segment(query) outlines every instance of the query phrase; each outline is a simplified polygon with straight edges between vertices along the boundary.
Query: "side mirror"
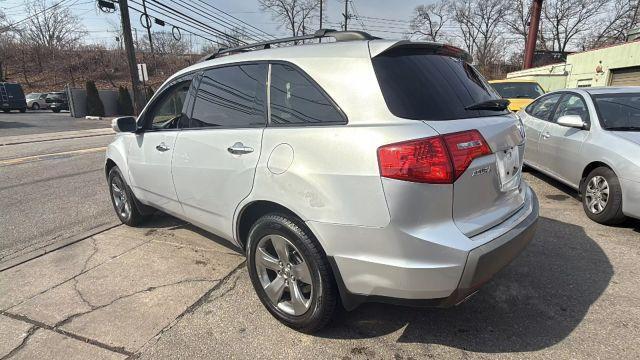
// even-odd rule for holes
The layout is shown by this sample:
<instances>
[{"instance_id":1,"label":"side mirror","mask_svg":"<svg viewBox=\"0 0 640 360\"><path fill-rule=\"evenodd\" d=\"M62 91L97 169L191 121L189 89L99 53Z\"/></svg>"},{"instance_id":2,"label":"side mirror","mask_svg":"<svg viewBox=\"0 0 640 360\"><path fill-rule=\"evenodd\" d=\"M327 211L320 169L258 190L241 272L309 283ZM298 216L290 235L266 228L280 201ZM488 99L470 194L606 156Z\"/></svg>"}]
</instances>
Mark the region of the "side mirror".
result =
<instances>
[{"instance_id":1,"label":"side mirror","mask_svg":"<svg viewBox=\"0 0 640 360\"><path fill-rule=\"evenodd\" d=\"M560 125L567 127L582 129L586 129L586 125L585 123L579 115L565 115L558 118L557 123Z\"/></svg>"},{"instance_id":2,"label":"side mirror","mask_svg":"<svg viewBox=\"0 0 640 360\"><path fill-rule=\"evenodd\" d=\"M119 117L112 120L112 127L115 132L135 132L137 129L136 118L132 116L126 116L124 117Z\"/></svg>"}]
</instances>

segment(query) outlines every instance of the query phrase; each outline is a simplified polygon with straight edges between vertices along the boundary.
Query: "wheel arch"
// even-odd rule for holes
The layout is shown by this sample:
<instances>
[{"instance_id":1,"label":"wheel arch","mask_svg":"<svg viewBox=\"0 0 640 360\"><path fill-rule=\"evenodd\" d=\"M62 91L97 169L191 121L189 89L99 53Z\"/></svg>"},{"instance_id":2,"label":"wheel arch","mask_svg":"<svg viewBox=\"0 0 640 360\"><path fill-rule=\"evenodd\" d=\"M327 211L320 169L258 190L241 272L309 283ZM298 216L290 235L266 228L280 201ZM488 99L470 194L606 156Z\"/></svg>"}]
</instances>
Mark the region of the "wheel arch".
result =
<instances>
[{"instance_id":1,"label":"wheel arch","mask_svg":"<svg viewBox=\"0 0 640 360\"><path fill-rule=\"evenodd\" d=\"M582 193L584 183L589 173L595 169L599 167L604 167L608 168L613 171L616 176L618 176L618 175L614 168L608 164L602 161L592 161L586 165L582 172L579 185L579 189L580 193Z\"/></svg>"},{"instance_id":2,"label":"wheel arch","mask_svg":"<svg viewBox=\"0 0 640 360\"><path fill-rule=\"evenodd\" d=\"M250 228L260 217L269 213L282 213L294 217L304 224L303 218L294 211L285 206L270 200L254 200L244 205L238 213L237 219L235 223L235 233L237 241L243 250L246 250L247 238ZM309 228L305 225L306 229L315 236Z\"/></svg>"}]
</instances>

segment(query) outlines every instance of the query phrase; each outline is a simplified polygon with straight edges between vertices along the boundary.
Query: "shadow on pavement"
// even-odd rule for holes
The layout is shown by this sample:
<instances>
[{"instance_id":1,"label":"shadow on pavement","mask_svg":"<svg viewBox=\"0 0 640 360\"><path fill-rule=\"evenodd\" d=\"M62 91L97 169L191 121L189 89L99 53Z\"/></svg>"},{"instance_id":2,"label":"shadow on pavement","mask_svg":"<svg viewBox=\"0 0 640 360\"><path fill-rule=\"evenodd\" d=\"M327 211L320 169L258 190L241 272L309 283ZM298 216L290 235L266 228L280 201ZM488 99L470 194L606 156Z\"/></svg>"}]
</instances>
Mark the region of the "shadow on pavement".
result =
<instances>
[{"instance_id":1,"label":"shadow on pavement","mask_svg":"<svg viewBox=\"0 0 640 360\"><path fill-rule=\"evenodd\" d=\"M244 255L244 252L233 244L226 240L216 235L206 231L191 224L164 213L157 211L150 220L139 225L136 227L143 228L148 228L146 235L150 235L158 229L168 229L172 230L183 229L196 233L214 242L242 255Z\"/></svg>"},{"instance_id":2,"label":"shadow on pavement","mask_svg":"<svg viewBox=\"0 0 640 360\"><path fill-rule=\"evenodd\" d=\"M14 128L22 128L33 127L33 125L28 124L19 122L9 121L0 121L0 129L2 129L7 128L5 129Z\"/></svg>"},{"instance_id":3,"label":"shadow on pavement","mask_svg":"<svg viewBox=\"0 0 640 360\"><path fill-rule=\"evenodd\" d=\"M526 250L478 293L460 306L448 309L417 309L378 304L366 304L352 312L346 313L329 328L317 335L329 338L351 339L379 337L400 330L401 334L397 342L405 343L440 344L470 351L491 353L533 351L552 346L565 338L579 325L591 306L600 296L608 285L613 273L612 266L602 249L579 226L541 217L535 238Z\"/></svg>"}]
</instances>

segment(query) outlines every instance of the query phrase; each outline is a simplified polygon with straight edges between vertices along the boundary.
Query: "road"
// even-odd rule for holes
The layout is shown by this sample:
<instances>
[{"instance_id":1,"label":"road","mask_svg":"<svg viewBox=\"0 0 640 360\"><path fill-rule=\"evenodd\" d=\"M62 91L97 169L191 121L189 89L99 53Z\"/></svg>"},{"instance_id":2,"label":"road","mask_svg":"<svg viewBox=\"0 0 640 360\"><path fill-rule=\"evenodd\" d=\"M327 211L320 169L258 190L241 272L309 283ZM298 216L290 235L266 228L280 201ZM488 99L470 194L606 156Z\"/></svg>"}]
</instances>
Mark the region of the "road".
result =
<instances>
[{"instance_id":1,"label":"road","mask_svg":"<svg viewBox=\"0 0 640 360\"><path fill-rule=\"evenodd\" d=\"M27 135L32 134L57 132L79 130L95 129L109 127L110 122L102 120L88 120L83 118L79 119L72 118L68 112L54 113L50 111L43 110L41 111L28 111L25 113L14 112L6 113L0 113L0 137L5 136Z\"/></svg>"},{"instance_id":2,"label":"road","mask_svg":"<svg viewBox=\"0 0 640 360\"><path fill-rule=\"evenodd\" d=\"M0 230L0 263L100 226L117 222L108 195L103 173L104 147L111 141L113 134L60 140L30 142L13 145L0 146ZM34 113L22 113L0 114L0 140L9 136L36 134L107 127L109 123L104 121L76 120L70 118L68 114Z\"/></svg>"}]
</instances>

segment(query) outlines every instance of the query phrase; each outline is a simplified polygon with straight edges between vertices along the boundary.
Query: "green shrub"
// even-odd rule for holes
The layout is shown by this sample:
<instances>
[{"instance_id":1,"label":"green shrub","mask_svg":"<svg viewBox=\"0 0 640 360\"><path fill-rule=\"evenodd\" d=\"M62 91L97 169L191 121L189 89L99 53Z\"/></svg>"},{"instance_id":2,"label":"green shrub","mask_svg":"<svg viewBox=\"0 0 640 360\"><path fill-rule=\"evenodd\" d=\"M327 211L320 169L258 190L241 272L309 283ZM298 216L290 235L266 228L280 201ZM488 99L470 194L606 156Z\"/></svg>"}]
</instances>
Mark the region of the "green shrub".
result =
<instances>
[{"instance_id":1,"label":"green shrub","mask_svg":"<svg viewBox=\"0 0 640 360\"><path fill-rule=\"evenodd\" d=\"M93 81L86 81L86 105L87 115L94 116L104 116L105 112L104 110L104 106L99 96L99 94L95 84Z\"/></svg>"},{"instance_id":2,"label":"green shrub","mask_svg":"<svg viewBox=\"0 0 640 360\"><path fill-rule=\"evenodd\" d=\"M119 115L133 115L134 113L133 105L130 94L127 87L120 86L118 90L117 109Z\"/></svg>"}]
</instances>

